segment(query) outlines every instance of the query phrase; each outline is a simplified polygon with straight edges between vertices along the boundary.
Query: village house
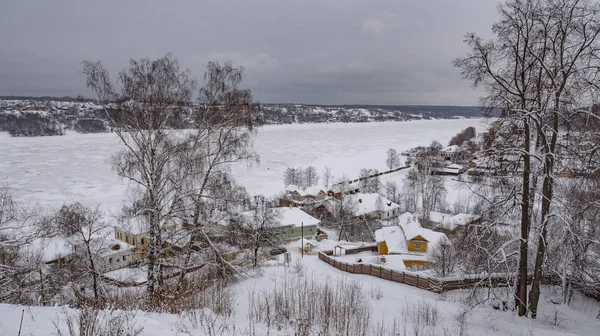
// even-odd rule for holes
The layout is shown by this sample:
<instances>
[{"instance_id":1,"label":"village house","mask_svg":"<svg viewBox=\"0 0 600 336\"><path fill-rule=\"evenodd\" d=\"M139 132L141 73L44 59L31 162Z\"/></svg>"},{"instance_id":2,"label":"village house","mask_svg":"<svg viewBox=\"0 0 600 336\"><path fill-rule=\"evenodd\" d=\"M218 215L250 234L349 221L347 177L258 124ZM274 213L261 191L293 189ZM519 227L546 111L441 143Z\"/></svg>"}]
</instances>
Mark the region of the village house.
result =
<instances>
[{"instance_id":1,"label":"village house","mask_svg":"<svg viewBox=\"0 0 600 336\"><path fill-rule=\"evenodd\" d=\"M376 193L358 193L355 194L343 196L351 199L351 203L355 204L356 207L354 216L358 218L371 219L380 219L385 220L400 216L400 207L399 205Z\"/></svg>"},{"instance_id":2,"label":"village house","mask_svg":"<svg viewBox=\"0 0 600 336\"><path fill-rule=\"evenodd\" d=\"M308 205L312 205L320 202L325 200L329 197L326 189L318 187L310 187L302 189L295 186L288 186L286 189L286 197L279 199L279 207L300 207Z\"/></svg>"},{"instance_id":3,"label":"village house","mask_svg":"<svg viewBox=\"0 0 600 336\"><path fill-rule=\"evenodd\" d=\"M301 238L316 239L320 232L318 228L320 221L302 210L298 208L279 207L277 208L271 208L270 211L276 211L277 225L277 229L282 240L289 241L293 241ZM250 211L239 213L240 218L251 219L254 213ZM239 219L231 219L234 220L241 220Z\"/></svg>"},{"instance_id":4,"label":"village house","mask_svg":"<svg viewBox=\"0 0 600 336\"><path fill-rule=\"evenodd\" d=\"M564 168L558 172L558 176L561 178L572 178L576 176L576 175L572 168L566 167Z\"/></svg>"},{"instance_id":5,"label":"village house","mask_svg":"<svg viewBox=\"0 0 600 336\"><path fill-rule=\"evenodd\" d=\"M134 246L114 239L110 229L96 232L90 240L90 249L92 253L92 258L97 269L103 272L109 271L124 267L133 261L132 254ZM63 237L57 236L49 238L40 238L34 241L30 244L30 248L39 251L41 259L44 263L50 264L65 263L71 262L77 258L87 258L87 248L83 243L80 236L76 234L68 237Z\"/></svg>"},{"instance_id":6,"label":"village house","mask_svg":"<svg viewBox=\"0 0 600 336\"><path fill-rule=\"evenodd\" d=\"M428 217L429 222L433 224L435 231L446 233L453 233L460 229L470 225L475 224L481 222L481 216L469 214L461 213L455 215L451 214L447 214L439 212L434 211L430 211L429 218Z\"/></svg>"},{"instance_id":7,"label":"village house","mask_svg":"<svg viewBox=\"0 0 600 336\"><path fill-rule=\"evenodd\" d=\"M92 248L95 251L93 259L96 267L103 272L106 272L126 267L135 261L133 257L134 255L135 245L128 244L113 238L110 232L107 232L91 242ZM85 246L74 246L75 250L83 248Z\"/></svg>"},{"instance_id":8,"label":"village house","mask_svg":"<svg viewBox=\"0 0 600 336\"><path fill-rule=\"evenodd\" d=\"M143 218L137 218L137 217L128 222L127 228L123 227L115 227L114 230L115 238L120 241L135 247L132 254L133 261L140 260L145 258L149 247L150 241L149 228L148 230L147 224Z\"/></svg>"},{"instance_id":9,"label":"village house","mask_svg":"<svg viewBox=\"0 0 600 336\"><path fill-rule=\"evenodd\" d=\"M446 241L448 237L443 233L433 231L429 229L422 228L415 216L409 213L405 213L400 216L398 225L384 227L375 231L375 236L377 244L377 251L379 255L400 255L405 267L429 267L429 255L433 247L442 241Z\"/></svg>"},{"instance_id":10,"label":"village house","mask_svg":"<svg viewBox=\"0 0 600 336\"><path fill-rule=\"evenodd\" d=\"M460 158L460 147L456 145L451 145L440 150L439 152L439 156L444 159L447 160L453 161L456 160L454 159L459 160L463 158Z\"/></svg>"},{"instance_id":11,"label":"village house","mask_svg":"<svg viewBox=\"0 0 600 336\"><path fill-rule=\"evenodd\" d=\"M431 173L433 175L445 175L456 176L461 174L465 171L463 166L458 164L449 164L444 167L438 168L432 168Z\"/></svg>"}]
</instances>

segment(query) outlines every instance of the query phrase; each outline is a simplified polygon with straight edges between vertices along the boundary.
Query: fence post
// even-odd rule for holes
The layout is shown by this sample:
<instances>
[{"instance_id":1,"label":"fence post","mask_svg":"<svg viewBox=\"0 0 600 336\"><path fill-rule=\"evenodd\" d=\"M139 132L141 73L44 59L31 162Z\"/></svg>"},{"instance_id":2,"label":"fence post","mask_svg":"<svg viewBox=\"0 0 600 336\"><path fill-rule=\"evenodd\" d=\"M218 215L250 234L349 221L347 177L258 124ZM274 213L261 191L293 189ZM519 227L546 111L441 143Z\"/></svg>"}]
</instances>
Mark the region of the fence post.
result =
<instances>
[{"instance_id":1,"label":"fence post","mask_svg":"<svg viewBox=\"0 0 600 336\"><path fill-rule=\"evenodd\" d=\"M393 274L393 269L390 269L390 280L393 281L394 281Z\"/></svg>"}]
</instances>

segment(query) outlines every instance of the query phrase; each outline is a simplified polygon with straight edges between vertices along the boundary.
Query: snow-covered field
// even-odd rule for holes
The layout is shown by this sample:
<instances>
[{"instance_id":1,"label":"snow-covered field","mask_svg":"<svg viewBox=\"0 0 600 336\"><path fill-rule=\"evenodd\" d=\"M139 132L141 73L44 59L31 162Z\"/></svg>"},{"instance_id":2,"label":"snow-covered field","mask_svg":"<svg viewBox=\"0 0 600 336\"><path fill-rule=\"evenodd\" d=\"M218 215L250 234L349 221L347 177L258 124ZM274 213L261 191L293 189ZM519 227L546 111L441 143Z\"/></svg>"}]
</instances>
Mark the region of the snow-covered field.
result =
<instances>
[{"instance_id":1,"label":"snow-covered field","mask_svg":"<svg viewBox=\"0 0 600 336\"><path fill-rule=\"evenodd\" d=\"M266 126L259 129L255 139L255 148L261 159L261 164L248 168L246 164L232 167L235 178L252 193L270 196L283 189L282 176L286 167L314 165L320 174L325 166L331 167L334 178L341 178L344 174L354 179L361 168L374 168L385 170L385 156L388 148L394 148L400 152L415 146L428 144L434 139L444 144L459 131L469 126L475 126L479 131L484 129L486 121L481 119L458 119L454 120L422 120L418 121L352 124L311 124ZM101 204L104 210L117 210L126 196L126 186L111 169L109 158L122 147L114 134L79 134L71 133L64 136L27 138L10 138L7 133L0 133L0 182L9 184L18 198L39 202L43 206L54 207L66 202L79 201L87 205Z\"/></svg>"},{"instance_id":2,"label":"snow-covered field","mask_svg":"<svg viewBox=\"0 0 600 336\"><path fill-rule=\"evenodd\" d=\"M291 281L295 278L303 277L322 283L335 283L341 281L358 281L367 300L364 304L371 315L371 324L370 335L390 335L395 320L400 335L459 335L462 329L455 316L472 307L461 303L461 299L466 293L455 291L442 296L412 287L395 283L366 275L349 274L336 269L321 261L315 256L306 256L300 261L302 273L297 273L298 266L289 267L286 271L282 265L273 265L265 268L262 276L249 278L238 283L233 286L235 300L233 315L227 323L230 328L214 335L295 335L291 329L272 326L270 330L263 324L252 325L249 321L251 307L249 299L252 293L263 297L275 287ZM540 316L537 320L517 317L511 310L505 312L493 309L489 301L481 305L469 310L463 330L466 335L596 335L600 323L595 318L600 304L588 299L576 296L571 307L552 304L548 302L550 288L544 288ZM73 310L60 307L25 307L0 304L0 335L17 335L22 310L25 310L21 335L54 335L56 330L53 322L63 320L57 324L66 332L63 310L73 314ZM144 327L142 335L152 336L165 335L208 335L207 331L197 330L190 333L182 331L182 326L186 325L190 328L189 320L179 315L137 312L130 322L134 322L137 327ZM418 327L408 314L420 305L434 307L438 313L435 325ZM298 253L294 253L292 265L296 265L296 260L300 260ZM421 333L415 333L413 329L422 327ZM486 299L487 293L482 293L481 301ZM387 329L381 333L382 325Z\"/></svg>"}]
</instances>

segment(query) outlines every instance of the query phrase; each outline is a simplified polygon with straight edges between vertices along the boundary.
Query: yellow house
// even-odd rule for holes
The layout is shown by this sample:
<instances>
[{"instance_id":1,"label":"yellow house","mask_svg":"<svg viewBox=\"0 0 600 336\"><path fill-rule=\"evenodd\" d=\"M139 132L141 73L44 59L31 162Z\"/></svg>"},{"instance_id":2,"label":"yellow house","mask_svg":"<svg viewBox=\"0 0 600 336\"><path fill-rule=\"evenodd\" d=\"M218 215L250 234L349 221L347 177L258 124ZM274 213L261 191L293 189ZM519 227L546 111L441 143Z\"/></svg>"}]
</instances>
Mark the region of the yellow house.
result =
<instances>
[{"instance_id":1,"label":"yellow house","mask_svg":"<svg viewBox=\"0 0 600 336\"><path fill-rule=\"evenodd\" d=\"M401 255L404 263L406 267L413 267L417 266L426 268L429 266L428 257L430 250L430 246L437 244L439 241L447 239L445 234L427 229L421 227L416 218L411 213L404 213L399 218L399 225L384 227L375 232L378 254L381 255Z\"/></svg>"},{"instance_id":2,"label":"yellow house","mask_svg":"<svg viewBox=\"0 0 600 336\"><path fill-rule=\"evenodd\" d=\"M114 230L115 238L128 244L135 246L132 256L132 260L137 260L145 258L149 247L150 241L150 237L148 232L146 223L141 219L137 218L137 219L132 220L128 228L119 227L115 227Z\"/></svg>"}]
</instances>

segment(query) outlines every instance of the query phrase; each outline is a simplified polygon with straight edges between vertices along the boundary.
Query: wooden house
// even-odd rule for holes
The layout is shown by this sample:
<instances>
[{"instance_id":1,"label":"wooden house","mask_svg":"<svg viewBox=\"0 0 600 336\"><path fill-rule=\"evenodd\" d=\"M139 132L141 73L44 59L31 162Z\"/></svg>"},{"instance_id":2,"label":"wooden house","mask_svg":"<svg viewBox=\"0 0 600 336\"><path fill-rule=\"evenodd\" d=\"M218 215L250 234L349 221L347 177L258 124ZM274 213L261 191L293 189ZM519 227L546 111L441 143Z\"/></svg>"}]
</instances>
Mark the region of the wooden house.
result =
<instances>
[{"instance_id":1,"label":"wooden house","mask_svg":"<svg viewBox=\"0 0 600 336\"><path fill-rule=\"evenodd\" d=\"M558 176L561 178L571 178L575 177L575 172L570 168L568 167L566 167L559 171Z\"/></svg>"},{"instance_id":2,"label":"wooden house","mask_svg":"<svg viewBox=\"0 0 600 336\"><path fill-rule=\"evenodd\" d=\"M379 255L400 255L406 267L429 267L429 255L433 247L442 241L447 241L445 234L427 229L421 227L415 216L409 213L404 213L399 218L399 225L395 226L384 227L375 231L375 236L377 244L377 251Z\"/></svg>"}]
</instances>

